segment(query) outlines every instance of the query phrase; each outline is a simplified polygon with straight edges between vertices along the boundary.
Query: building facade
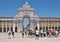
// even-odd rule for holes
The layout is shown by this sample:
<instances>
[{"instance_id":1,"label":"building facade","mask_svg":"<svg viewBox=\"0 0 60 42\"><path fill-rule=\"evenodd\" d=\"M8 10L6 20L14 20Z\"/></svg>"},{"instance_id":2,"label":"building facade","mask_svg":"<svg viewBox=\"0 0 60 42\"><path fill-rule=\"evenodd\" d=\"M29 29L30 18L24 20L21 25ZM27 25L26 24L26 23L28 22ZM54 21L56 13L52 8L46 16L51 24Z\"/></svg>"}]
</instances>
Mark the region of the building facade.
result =
<instances>
[{"instance_id":1,"label":"building facade","mask_svg":"<svg viewBox=\"0 0 60 42\"><path fill-rule=\"evenodd\" d=\"M47 30L51 29L58 30L60 31L60 18L48 17L39 17L36 15L35 14L35 9L31 7L30 6L27 1L23 6L18 9L18 12L16 16L14 17L0 17L0 32L8 32L10 29L10 31L19 32L23 30L24 28L23 21L26 17L27 18L29 19L29 23L26 27L27 29L31 29L32 30L36 28L37 26L38 30L42 29Z\"/></svg>"}]
</instances>

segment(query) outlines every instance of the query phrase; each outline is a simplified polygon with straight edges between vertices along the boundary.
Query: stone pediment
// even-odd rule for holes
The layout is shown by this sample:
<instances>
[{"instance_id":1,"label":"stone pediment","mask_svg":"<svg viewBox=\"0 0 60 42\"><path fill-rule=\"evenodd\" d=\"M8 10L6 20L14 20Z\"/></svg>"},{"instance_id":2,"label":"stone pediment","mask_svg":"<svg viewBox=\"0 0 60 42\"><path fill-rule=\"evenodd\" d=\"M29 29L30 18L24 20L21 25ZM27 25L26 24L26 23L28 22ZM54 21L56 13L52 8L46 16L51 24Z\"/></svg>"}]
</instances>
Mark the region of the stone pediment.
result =
<instances>
[{"instance_id":1,"label":"stone pediment","mask_svg":"<svg viewBox=\"0 0 60 42\"><path fill-rule=\"evenodd\" d=\"M35 9L31 7L30 6L27 1L23 6L24 7L20 7L18 10L18 12L25 11L34 11Z\"/></svg>"}]
</instances>

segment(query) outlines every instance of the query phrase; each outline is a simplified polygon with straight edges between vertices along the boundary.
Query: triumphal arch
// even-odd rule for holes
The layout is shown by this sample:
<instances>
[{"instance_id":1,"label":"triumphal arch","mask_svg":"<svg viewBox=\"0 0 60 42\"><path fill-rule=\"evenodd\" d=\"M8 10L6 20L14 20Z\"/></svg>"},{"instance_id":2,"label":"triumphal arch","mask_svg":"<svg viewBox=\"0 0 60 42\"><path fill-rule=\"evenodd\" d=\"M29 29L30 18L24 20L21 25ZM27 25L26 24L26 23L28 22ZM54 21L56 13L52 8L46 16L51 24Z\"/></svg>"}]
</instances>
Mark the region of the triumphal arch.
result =
<instances>
[{"instance_id":1,"label":"triumphal arch","mask_svg":"<svg viewBox=\"0 0 60 42\"><path fill-rule=\"evenodd\" d=\"M27 1L22 7L18 9L18 13L17 14L14 18L15 19L14 22L14 26L13 26L15 29L15 24L17 27L18 32L22 31L24 27L23 24L23 22L24 18L28 18L29 20L29 29L33 30L35 25L35 24L39 19L35 14L35 9L30 7L30 5L28 3ZM12 30L16 31L14 29Z\"/></svg>"}]
</instances>

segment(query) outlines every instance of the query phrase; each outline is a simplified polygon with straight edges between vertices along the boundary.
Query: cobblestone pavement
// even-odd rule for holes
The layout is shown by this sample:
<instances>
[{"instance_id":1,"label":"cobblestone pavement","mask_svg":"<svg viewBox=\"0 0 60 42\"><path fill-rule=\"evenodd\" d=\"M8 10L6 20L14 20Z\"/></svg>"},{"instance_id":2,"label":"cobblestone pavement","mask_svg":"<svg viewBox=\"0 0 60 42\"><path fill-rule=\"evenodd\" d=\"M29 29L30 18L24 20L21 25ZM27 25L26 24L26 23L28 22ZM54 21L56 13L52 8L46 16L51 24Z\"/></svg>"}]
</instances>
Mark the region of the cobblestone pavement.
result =
<instances>
[{"instance_id":1,"label":"cobblestone pavement","mask_svg":"<svg viewBox=\"0 0 60 42\"><path fill-rule=\"evenodd\" d=\"M60 35L58 38L54 37L50 38L44 37L46 38L42 37L44 38L39 38L38 40L33 38L29 38L25 37L27 38L22 38L20 33L15 33L15 38L8 39L8 37L7 33L0 33L0 42L60 42ZM12 37L12 36L11 35L11 37Z\"/></svg>"}]
</instances>

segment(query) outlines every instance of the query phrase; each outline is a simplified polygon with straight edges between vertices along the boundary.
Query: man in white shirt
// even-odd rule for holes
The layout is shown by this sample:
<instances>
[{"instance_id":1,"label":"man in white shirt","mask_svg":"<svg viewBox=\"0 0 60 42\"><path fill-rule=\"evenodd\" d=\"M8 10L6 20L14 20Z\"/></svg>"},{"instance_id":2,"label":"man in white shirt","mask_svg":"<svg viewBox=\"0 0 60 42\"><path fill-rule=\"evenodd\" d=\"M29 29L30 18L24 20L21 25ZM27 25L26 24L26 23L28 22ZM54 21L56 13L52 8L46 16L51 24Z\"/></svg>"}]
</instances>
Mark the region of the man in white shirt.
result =
<instances>
[{"instance_id":1,"label":"man in white shirt","mask_svg":"<svg viewBox=\"0 0 60 42\"><path fill-rule=\"evenodd\" d=\"M43 30L40 30L41 36L42 38L43 34Z\"/></svg>"}]
</instances>

